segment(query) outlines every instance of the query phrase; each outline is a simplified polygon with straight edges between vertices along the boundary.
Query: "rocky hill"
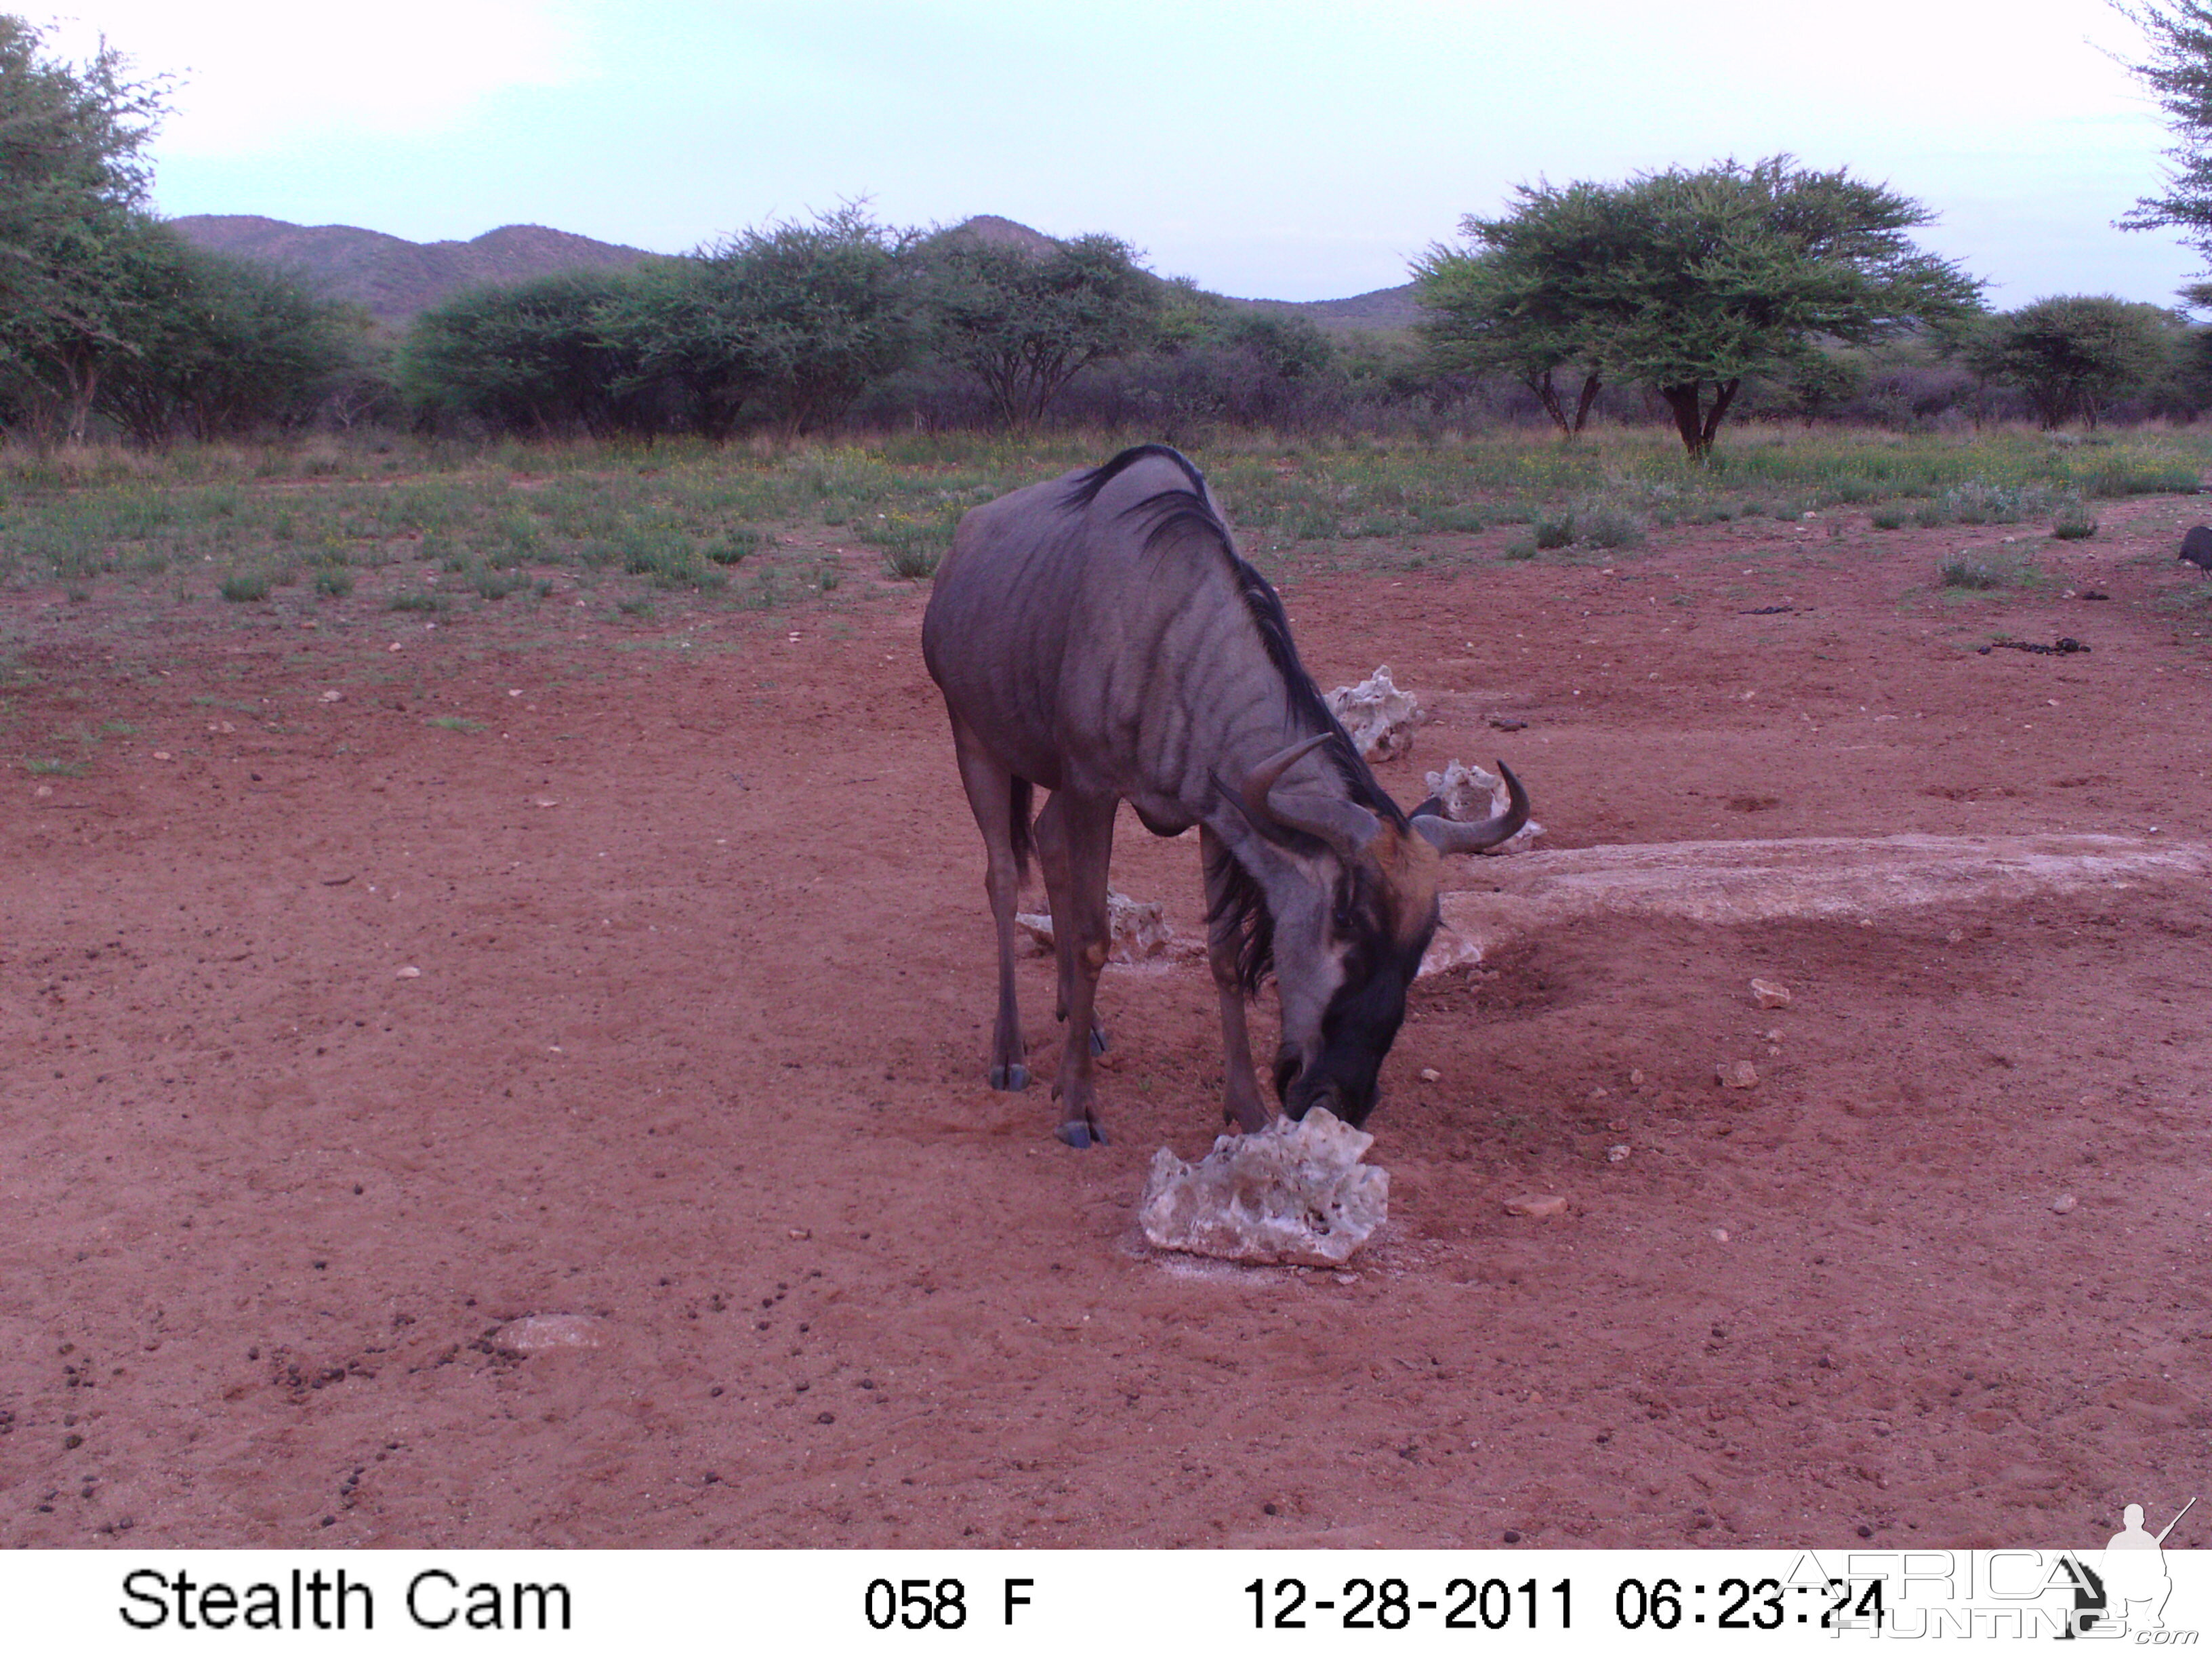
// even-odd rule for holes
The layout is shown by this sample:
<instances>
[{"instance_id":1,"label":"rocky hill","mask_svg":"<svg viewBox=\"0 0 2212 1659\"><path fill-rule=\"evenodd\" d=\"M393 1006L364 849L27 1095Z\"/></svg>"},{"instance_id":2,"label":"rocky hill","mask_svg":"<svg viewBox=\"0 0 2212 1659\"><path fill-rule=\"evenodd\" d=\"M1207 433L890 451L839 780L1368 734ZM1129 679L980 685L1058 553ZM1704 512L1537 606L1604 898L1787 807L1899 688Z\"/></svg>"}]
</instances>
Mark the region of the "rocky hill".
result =
<instances>
[{"instance_id":1,"label":"rocky hill","mask_svg":"<svg viewBox=\"0 0 2212 1659\"><path fill-rule=\"evenodd\" d=\"M468 240L419 244L381 233L348 226L306 227L256 216L190 216L169 222L191 242L214 252L249 258L299 273L331 297L362 303L381 322L396 325L463 288L484 283L514 283L562 270L628 267L649 256L644 251L538 226L508 225Z\"/></svg>"},{"instance_id":2,"label":"rocky hill","mask_svg":"<svg viewBox=\"0 0 2212 1659\"><path fill-rule=\"evenodd\" d=\"M1232 303L1303 317L1331 331L1384 331L1410 328L1426 314L1415 298L1415 285L1409 283L1342 299L1300 302L1265 300L1234 300Z\"/></svg>"}]
</instances>

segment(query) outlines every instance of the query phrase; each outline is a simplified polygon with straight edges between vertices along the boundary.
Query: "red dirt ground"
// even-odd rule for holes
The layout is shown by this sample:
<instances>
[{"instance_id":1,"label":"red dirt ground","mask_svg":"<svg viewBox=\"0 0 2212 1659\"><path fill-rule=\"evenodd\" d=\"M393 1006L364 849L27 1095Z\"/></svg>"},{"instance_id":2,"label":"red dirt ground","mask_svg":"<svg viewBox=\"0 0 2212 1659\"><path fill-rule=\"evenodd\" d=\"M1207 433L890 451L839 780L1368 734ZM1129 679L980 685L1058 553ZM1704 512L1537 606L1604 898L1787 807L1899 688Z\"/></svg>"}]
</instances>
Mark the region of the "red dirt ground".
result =
<instances>
[{"instance_id":1,"label":"red dirt ground","mask_svg":"<svg viewBox=\"0 0 2212 1659\"><path fill-rule=\"evenodd\" d=\"M980 851L916 645L923 593L873 580L856 553L844 589L787 623L707 605L641 623L556 598L423 621L286 589L274 606L159 603L129 589L5 598L9 757L88 754L83 776L15 775L0 794L0 1542L11 1546L1010 1546L1576 1545L2095 1544L2130 1500L2164 1513L2211 1485L2206 907L2203 892L2143 886L1881 925L1589 923L1418 987L1375 1121L1393 1220L1351 1273L1229 1269L1148 1253L1133 1210L1153 1148L1203 1151L1218 1125L1218 1037L1203 966L1107 975L1109 1149L1060 1147L1048 1097L982 1087L992 963ZM2096 540L2029 549L2055 579L2039 592L1949 599L1931 585L1937 557L2014 532L1871 533L1859 519L1671 531L1617 560L1297 574L1285 591L1304 653L1324 687L1388 664L1439 716L1383 780L1411 802L1424 768L1503 754L1528 782L1553 844L2050 829L2212 836L2210 606L2169 554L2190 501L2112 506ZM1116 884L1197 926L1195 853L1126 824ZM528 1314L574 1315L598 1343L516 1356L489 1334ZM1053 1042L1048 963L1024 967L1030 1043ZM2094 647L2067 658L1972 650L1997 630ZM1564 1194L1565 1217L1516 1219L1504 1199ZM1716 1089L1717 1061L1755 1059L1756 1090ZM1753 1006L1754 974L1795 988L1788 1011Z\"/></svg>"}]
</instances>

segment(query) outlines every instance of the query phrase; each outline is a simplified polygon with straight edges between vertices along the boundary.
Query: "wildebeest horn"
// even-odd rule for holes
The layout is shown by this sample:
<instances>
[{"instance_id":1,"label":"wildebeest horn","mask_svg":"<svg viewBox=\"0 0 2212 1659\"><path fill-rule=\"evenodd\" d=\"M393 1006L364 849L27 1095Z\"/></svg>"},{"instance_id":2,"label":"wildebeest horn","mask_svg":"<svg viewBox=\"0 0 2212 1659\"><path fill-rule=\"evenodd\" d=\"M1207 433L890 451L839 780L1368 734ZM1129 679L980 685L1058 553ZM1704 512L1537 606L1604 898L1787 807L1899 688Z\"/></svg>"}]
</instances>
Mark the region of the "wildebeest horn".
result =
<instances>
[{"instance_id":1,"label":"wildebeest horn","mask_svg":"<svg viewBox=\"0 0 2212 1659\"><path fill-rule=\"evenodd\" d=\"M1462 823L1435 814L1419 813L1411 819L1412 826L1443 854L1474 853L1501 844L1520 830L1527 821L1529 811L1529 799L1522 783L1501 760L1497 768L1509 791L1509 805L1505 811L1478 823Z\"/></svg>"},{"instance_id":2,"label":"wildebeest horn","mask_svg":"<svg viewBox=\"0 0 2212 1659\"><path fill-rule=\"evenodd\" d=\"M1287 746L1254 767L1243 781L1239 799L1255 828L1295 830L1320 839L1346 858L1358 856L1380 830L1380 822L1374 813L1348 800L1318 799L1297 809L1279 805L1270 799L1273 787L1293 764L1329 741L1333 734L1325 732Z\"/></svg>"}]
</instances>

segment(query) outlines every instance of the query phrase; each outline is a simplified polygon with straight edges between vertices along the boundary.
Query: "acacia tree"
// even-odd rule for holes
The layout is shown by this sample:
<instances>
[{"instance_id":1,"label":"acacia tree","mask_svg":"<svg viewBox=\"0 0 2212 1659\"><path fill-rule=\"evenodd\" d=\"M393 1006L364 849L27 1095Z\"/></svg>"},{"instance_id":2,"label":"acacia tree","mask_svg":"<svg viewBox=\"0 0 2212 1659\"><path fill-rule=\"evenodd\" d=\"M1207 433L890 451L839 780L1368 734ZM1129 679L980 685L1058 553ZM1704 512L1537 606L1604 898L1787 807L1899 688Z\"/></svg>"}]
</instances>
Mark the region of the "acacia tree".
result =
<instances>
[{"instance_id":1,"label":"acacia tree","mask_svg":"<svg viewBox=\"0 0 2212 1659\"><path fill-rule=\"evenodd\" d=\"M609 340L609 319L630 296L633 279L620 272L589 270L555 273L510 287L483 286L461 291L415 319L399 358L402 385L418 411L462 414L497 428L544 435L578 429L597 436L637 423L635 356L623 342Z\"/></svg>"},{"instance_id":2,"label":"acacia tree","mask_svg":"<svg viewBox=\"0 0 2212 1659\"><path fill-rule=\"evenodd\" d=\"M996 416L1008 425L1033 425L1075 375L1092 364L1151 343L1165 286L1139 267L1129 245L1108 235L1088 235L1036 252L957 231L939 237L928 248L930 302L941 355L975 373L984 384Z\"/></svg>"},{"instance_id":3,"label":"acacia tree","mask_svg":"<svg viewBox=\"0 0 2212 1659\"><path fill-rule=\"evenodd\" d=\"M267 426L291 426L310 418L349 372L358 374L371 319L365 310L322 299L280 270L192 247L167 226L149 224L131 240L119 274L122 303L130 314L129 351L118 353L102 380L100 411L143 444L164 444L181 433L201 441Z\"/></svg>"},{"instance_id":4,"label":"acacia tree","mask_svg":"<svg viewBox=\"0 0 2212 1659\"><path fill-rule=\"evenodd\" d=\"M2133 231L2178 227L2186 245L2212 261L2212 7L2199 0L2163 0L2133 5L2113 0L2114 9L2143 31L2150 55L2126 66L2151 90L2166 115L2177 142L2164 153L2169 162L2163 192L2139 199L2132 210L2117 222L2118 228ZM2181 291L2192 305L2212 305L2212 283L2198 282Z\"/></svg>"},{"instance_id":5,"label":"acacia tree","mask_svg":"<svg viewBox=\"0 0 2212 1659\"><path fill-rule=\"evenodd\" d=\"M1430 314L1418 327L1433 368L1442 373L1509 374L1529 389L1565 438L1582 432L1602 385L1602 374L1591 353L1592 330L1581 297L1589 272L1611 259L1620 244L1615 191L1606 186L1578 183L1559 191L1520 190L1522 210L1497 221L1462 218L1465 250L1436 245L1413 266L1420 298ZM1570 417L1557 381L1562 373L1582 380Z\"/></svg>"},{"instance_id":6,"label":"acacia tree","mask_svg":"<svg viewBox=\"0 0 2212 1659\"><path fill-rule=\"evenodd\" d=\"M2184 336L2178 318L2160 307L2103 296L2047 297L2016 311L1984 320L1966 337L1962 352L1969 367L1987 380L2016 386L2027 396L2046 431L2077 416L2094 429L2102 404L2142 390L2176 362Z\"/></svg>"},{"instance_id":7,"label":"acacia tree","mask_svg":"<svg viewBox=\"0 0 2212 1659\"><path fill-rule=\"evenodd\" d=\"M781 222L738 233L684 258L651 262L607 310L602 329L606 340L635 362L637 383L657 382L678 391L697 428L719 440L745 419L769 421L787 438L833 423L870 382L896 368L910 355L920 331L911 256L915 235L877 224L859 204L848 204L807 222Z\"/></svg>"},{"instance_id":8,"label":"acacia tree","mask_svg":"<svg viewBox=\"0 0 2212 1659\"><path fill-rule=\"evenodd\" d=\"M128 283L122 280L134 240L146 230L143 206L152 173L143 153L166 107L166 80L133 81L125 58L103 43L89 62L74 66L46 56L40 31L18 16L0 14L0 359L16 410L48 434L81 442L106 367L118 353L130 353Z\"/></svg>"},{"instance_id":9,"label":"acacia tree","mask_svg":"<svg viewBox=\"0 0 2212 1659\"><path fill-rule=\"evenodd\" d=\"M1463 247L1434 247L1416 267L1425 300L1438 314L1430 337L1486 365L1511 367L1545 398L1554 371L1572 365L1585 375L1573 423L1553 394L1546 406L1565 431L1578 427L1602 377L1649 385L1669 407L1688 454L1705 458L1747 375L1800 370L1823 343L1863 344L1911 325L1948 321L1977 309L1979 284L1948 262L1918 250L1905 234L1932 218L1917 203L1848 174L1801 169L1783 155L1746 166L1730 160L1694 173L1674 168L1616 184L1518 186L1514 210L1498 220L1463 219Z\"/></svg>"}]
</instances>

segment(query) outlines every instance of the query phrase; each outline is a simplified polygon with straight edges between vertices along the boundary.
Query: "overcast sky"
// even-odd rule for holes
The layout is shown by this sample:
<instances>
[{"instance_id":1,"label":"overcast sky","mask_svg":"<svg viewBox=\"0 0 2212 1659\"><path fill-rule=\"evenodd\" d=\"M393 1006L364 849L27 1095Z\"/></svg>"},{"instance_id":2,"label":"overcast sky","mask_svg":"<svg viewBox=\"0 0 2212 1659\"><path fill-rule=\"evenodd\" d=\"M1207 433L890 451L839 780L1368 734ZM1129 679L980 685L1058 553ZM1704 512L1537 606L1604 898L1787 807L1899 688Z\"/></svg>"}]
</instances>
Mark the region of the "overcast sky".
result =
<instances>
[{"instance_id":1,"label":"overcast sky","mask_svg":"<svg viewBox=\"0 0 2212 1659\"><path fill-rule=\"evenodd\" d=\"M670 252L739 228L866 197L886 222L927 225L994 212L1060 236L1105 230L1134 243L1154 269L1228 294L1301 300L1343 296L1405 281L1407 263L1468 213L1495 214L1517 181L1590 179L1779 151L1887 183L1941 216L1923 241L1987 279L2000 307L2055 293L2107 293L2165 304L2200 264L2168 233L2118 233L2111 222L2157 183L2166 135L2142 92L2106 52L2140 57L2140 37L2101 0L1867 0L1834 8L1752 0L1118 0L1112 5L969 0L749 4L664 0L388 0L347 8L177 0L84 0L55 23L52 43L75 58L101 32L141 70L179 77L157 154L159 210L358 225L427 241L528 222Z\"/></svg>"}]
</instances>

